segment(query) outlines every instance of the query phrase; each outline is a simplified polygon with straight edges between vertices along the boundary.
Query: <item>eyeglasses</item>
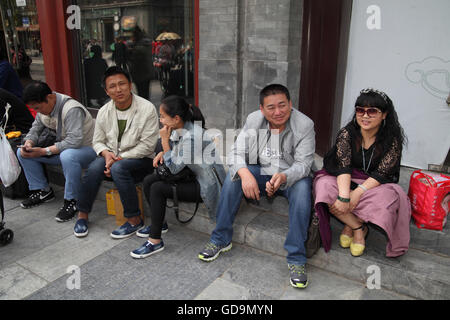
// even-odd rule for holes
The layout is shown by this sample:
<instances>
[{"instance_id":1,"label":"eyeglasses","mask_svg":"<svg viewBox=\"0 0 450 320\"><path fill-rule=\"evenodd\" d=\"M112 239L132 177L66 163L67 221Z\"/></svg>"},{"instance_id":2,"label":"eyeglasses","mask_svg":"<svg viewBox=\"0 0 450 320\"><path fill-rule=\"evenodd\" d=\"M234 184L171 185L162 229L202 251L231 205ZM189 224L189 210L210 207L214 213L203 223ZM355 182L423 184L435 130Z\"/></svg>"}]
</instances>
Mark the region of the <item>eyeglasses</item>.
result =
<instances>
[{"instance_id":1,"label":"eyeglasses","mask_svg":"<svg viewBox=\"0 0 450 320\"><path fill-rule=\"evenodd\" d=\"M373 107L366 108L358 106L356 107L355 108L355 112L357 116L364 116L365 112L371 118L375 117L377 114L382 112L380 109Z\"/></svg>"}]
</instances>

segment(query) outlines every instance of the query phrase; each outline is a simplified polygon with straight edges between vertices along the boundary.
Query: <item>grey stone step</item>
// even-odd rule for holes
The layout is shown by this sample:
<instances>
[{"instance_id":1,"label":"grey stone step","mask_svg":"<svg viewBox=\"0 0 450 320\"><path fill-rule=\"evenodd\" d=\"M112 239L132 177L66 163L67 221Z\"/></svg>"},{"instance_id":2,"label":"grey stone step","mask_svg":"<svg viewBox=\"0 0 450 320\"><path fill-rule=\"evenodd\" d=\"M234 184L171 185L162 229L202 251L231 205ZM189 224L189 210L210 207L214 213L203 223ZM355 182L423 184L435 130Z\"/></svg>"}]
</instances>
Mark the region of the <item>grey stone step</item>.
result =
<instances>
[{"instance_id":1,"label":"grey stone step","mask_svg":"<svg viewBox=\"0 0 450 320\"><path fill-rule=\"evenodd\" d=\"M372 265L378 266L381 270L382 282L382 287L389 290L410 296L422 299L448 299L450 296L450 257L416 249L412 245L405 255L395 258L389 258L385 257L385 250L387 239L379 232L372 228L366 243L367 243L364 255L356 258L351 256L349 249L344 249L339 246L339 238L340 229L334 228L333 237L333 242L331 250L326 254L322 247L318 253L309 260L311 264L353 279L364 281L367 277L367 268Z\"/></svg>"},{"instance_id":2,"label":"grey stone step","mask_svg":"<svg viewBox=\"0 0 450 320\"><path fill-rule=\"evenodd\" d=\"M410 247L432 253L443 255L450 257L450 224L447 223L442 231L423 229L418 228L411 220L410 231ZM259 206L252 204L249 205L257 210L261 210L265 212L269 212L273 214L288 217L288 201L282 197L276 197L271 204L264 198L259 201ZM378 232L383 236L386 234L380 229L374 229L374 232ZM336 227L340 230L342 229L343 225L336 224Z\"/></svg>"},{"instance_id":3,"label":"grey stone step","mask_svg":"<svg viewBox=\"0 0 450 320\"><path fill-rule=\"evenodd\" d=\"M450 257L441 252L448 252L448 245L444 242L448 237L448 232L437 232L429 230L419 230L411 224L412 235L411 248L404 256L396 258L385 258L385 249L387 240L383 232L372 226L367 242L367 246L364 255L356 258L351 255L348 249L339 248L338 237L342 228L342 224L332 217L333 242L332 249L326 254L322 247L317 254L308 260L309 264L352 280L365 283L370 275L366 269L370 266L379 266L381 273L381 286L385 289L415 298L426 299L450 299ZM257 249L285 257L286 253L283 247L288 228L288 217L268 211L257 209L243 201L235 220L233 241ZM205 207L201 204L196 216L186 227L209 235L214 228L214 224L209 220ZM195 204L188 203L180 203L180 215L183 220L191 216ZM176 219L174 214L170 208L166 213L166 217L169 224L181 225ZM430 243L436 246L431 247Z\"/></svg>"},{"instance_id":4,"label":"grey stone step","mask_svg":"<svg viewBox=\"0 0 450 320\"><path fill-rule=\"evenodd\" d=\"M367 267L375 265L379 267L381 272L381 285L383 289L419 299L450 299L450 275L449 234L448 227L441 232L419 229L411 223L411 242L410 249L404 256L396 258L385 258L385 249L387 240L382 231L372 227L367 241L367 245L364 255L356 258L352 257L348 249L339 248L338 237L343 225L340 222L332 218L333 242L332 249L326 254L322 247L315 256L308 260L308 264L349 279L365 284L370 275L367 271ZM283 247L288 228L288 205L287 200L278 196L271 204L262 198L258 206L247 203L243 200L235 221L234 227L233 242L280 256L285 258L286 252ZM192 221L185 225L188 229L210 235L216 224L210 220L206 208L201 203L197 214ZM180 203L180 217L184 220L190 217L195 207L195 203ZM114 183L105 181L97 197L99 200L103 200L107 190L114 187ZM169 224L183 225L176 220L173 209L167 209L166 218ZM144 200L144 210L148 216L148 205Z\"/></svg>"},{"instance_id":5,"label":"grey stone step","mask_svg":"<svg viewBox=\"0 0 450 320\"><path fill-rule=\"evenodd\" d=\"M410 247L432 253L445 256L450 258L450 226L447 222L447 224L442 231L423 229L418 228L414 223L411 223L410 230L411 239L410 243Z\"/></svg>"}]
</instances>

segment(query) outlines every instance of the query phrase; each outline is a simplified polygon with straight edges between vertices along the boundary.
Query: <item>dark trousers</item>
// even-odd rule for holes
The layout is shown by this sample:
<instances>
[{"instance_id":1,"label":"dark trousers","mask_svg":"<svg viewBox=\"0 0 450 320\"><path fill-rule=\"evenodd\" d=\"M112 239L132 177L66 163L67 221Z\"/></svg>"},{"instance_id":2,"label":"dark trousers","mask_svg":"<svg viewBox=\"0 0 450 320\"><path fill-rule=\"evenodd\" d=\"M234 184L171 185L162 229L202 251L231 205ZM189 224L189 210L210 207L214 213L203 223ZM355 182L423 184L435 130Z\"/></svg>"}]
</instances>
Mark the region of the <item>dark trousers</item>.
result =
<instances>
[{"instance_id":1,"label":"dark trousers","mask_svg":"<svg viewBox=\"0 0 450 320\"><path fill-rule=\"evenodd\" d=\"M138 197L135 184L141 181L147 175L153 171L153 160L149 158L142 158L140 159L125 159L115 162L111 167L111 176L118 190L124 210L124 217L129 218L140 215L140 211L138 203ZM105 177L104 173L105 167L105 159L99 156L90 164L82 179L81 192L77 204L78 210L86 213L90 213L97 194L101 184Z\"/></svg>"},{"instance_id":2,"label":"dark trousers","mask_svg":"<svg viewBox=\"0 0 450 320\"><path fill-rule=\"evenodd\" d=\"M157 174L153 173L145 178L143 184L145 197L150 207L151 226L150 229L150 238L157 239L161 239L161 232L164 221L166 204L168 198L173 198L173 192L172 185L166 182L161 180ZM177 186L177 196L179 201L192 202L196 202L198 198L202 202L199 194L200 190L196 187L197 181L192 182L178 183Z\"/></svg>"},{"instance_id":3,"label":"dark trousers","mask_svg":"<svg viewBox=\"0 0 450 320\"><path fill-rule=\"evenodd\" d=\"M138 95L143 98L149 100L150 98L150 87L149 89L150 84L150 80L146 80L139 82L135 82L136 88L138 92Z\"/></svg>"}]
</instances>

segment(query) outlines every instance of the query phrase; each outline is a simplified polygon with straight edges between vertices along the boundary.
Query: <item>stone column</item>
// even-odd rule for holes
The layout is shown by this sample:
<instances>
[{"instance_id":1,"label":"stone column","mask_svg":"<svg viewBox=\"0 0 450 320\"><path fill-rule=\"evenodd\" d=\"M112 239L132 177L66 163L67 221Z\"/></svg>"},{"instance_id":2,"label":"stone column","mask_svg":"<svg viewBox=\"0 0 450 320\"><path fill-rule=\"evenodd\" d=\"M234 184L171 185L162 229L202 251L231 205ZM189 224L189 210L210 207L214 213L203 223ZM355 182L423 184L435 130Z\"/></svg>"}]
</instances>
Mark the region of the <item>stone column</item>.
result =
<instances>
[{"instance_id":1,"label":"stone column","mask_svg":"<svg viewBox=\"0 0 450 320\"><path fill-rule=\"evenodd\" d=\"M303 0L200 0L200 25L199 92L199 106L207 120L207 126L222 129L241 128L248 114L258 109L259 105L259 91L269 83L280 83L285 85L289 88L294 105L298 106L298 100L300 81L300 65Z\"/></svg>"}]
</instances>

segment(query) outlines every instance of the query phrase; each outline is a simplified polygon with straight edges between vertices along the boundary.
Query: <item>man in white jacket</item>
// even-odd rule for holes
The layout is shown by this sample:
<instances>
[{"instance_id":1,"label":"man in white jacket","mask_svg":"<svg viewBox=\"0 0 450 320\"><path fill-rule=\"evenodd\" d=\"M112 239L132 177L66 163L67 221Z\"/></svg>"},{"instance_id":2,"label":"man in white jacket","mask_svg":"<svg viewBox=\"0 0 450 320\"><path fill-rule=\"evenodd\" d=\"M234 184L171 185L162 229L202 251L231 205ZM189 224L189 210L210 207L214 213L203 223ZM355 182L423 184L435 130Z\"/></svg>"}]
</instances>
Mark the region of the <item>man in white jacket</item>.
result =
<instances>
[{"instance_id":1,"label":"man in white jacket","mask_svg":"<svg viewBox=\"0 0 450 320\"><path fill-rule=\"evenodd\" d=\"M129 74L119 67L115 66L106 70L104 77L104 85L107 95L112 99L99 110L96 120L93 142L93 147L98 156L90 165L82 180L82 191L78 204L79 214L74 229L74 234L78 237L85 237L88 233L88 217L102 181L106 177L112 178L118 190L124 210L124 215L127 219L127 222L112 232L111 237L118 239L129 237L145 226L140 217L141 213L138 206L138 196L135 187L135 183L144 178L148 174L152 172L152 159L159 133L158 118L155 106L151 102L136 95L131 92L132 84Z\"/></svg>"}]
</instances>

